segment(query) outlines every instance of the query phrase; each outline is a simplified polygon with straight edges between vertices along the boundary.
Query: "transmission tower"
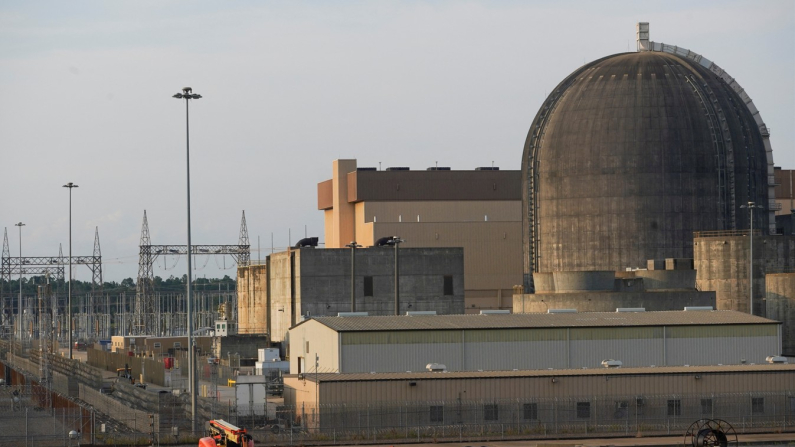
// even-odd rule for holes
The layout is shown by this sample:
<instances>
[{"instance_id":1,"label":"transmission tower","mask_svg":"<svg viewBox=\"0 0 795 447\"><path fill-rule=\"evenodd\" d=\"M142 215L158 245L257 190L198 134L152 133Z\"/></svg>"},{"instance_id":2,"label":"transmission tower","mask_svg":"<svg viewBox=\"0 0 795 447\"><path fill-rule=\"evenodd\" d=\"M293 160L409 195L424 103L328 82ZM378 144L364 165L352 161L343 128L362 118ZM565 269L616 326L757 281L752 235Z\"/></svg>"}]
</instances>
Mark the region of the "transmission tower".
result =
<instances>
[{"instance_id":1,"label":"transmission tower","mask_svg":"<svg viewBox=\"0 0 795 447\"><path fill-rule=\"evenodd\" d=\"M59 245L59 256L12 257L10 253L7 234L7 228L4 233L2 256L0 260L0 282L11 279L18 275L45 275L61 280L65 279L66 263ZM92 295L96 293L102 293L102 264L98 231L98 227L95 232L95 241L94 252L92 256L72 256L72 264L88 266L92 273ZM2 297L1 301L4 308L4 314L8 325L13 313L13 306L5 306L6 297ZM22 315L21 309L17 309L18 316Z\"/></svg>"},{"instance_id":2,"label":"transmission tower","mask_svg":"<svg viewBox=\"0 0 795 447\"><path fill-rule=\"evenodd\" d=\"M172 255L181 256L189 255L187 245L152 245L150 235L146 210L144 212L139 250L139 270L136 291L135 305L132 325L132 331L136 335L155 335L157 328L153 269L156 259L160 256ZM243 211L238 245L204 245L192 244L190 255L230 255L239 266L249 265L250 259L250 247L245 215Z\"/></svg>"},{"instance_id":3,"label":"transmission tower","mask_svg":"<svg viewBox=\"0 0 795 447\"><path fill-rule=\"evenodd\" d=\"M243 210L242 215L239 238L238 246L243 247L250 247L250 245L246 221L245 214ZM238 265L242 267L243 266L248 266L250 262L250 249L249 251L241 252L238 258Z\"/></svg>"},{"instance_id":4,"label":"transmission tower","mask_svg":"<svg viewBox=\"0 0 795 447\"><path fill-rule=\"evenodd\" d=\"M3 296L2 284L5 282L0 280L0 335L5 336L6 331L6 327L10 325L11 318L10 317L11 312L7 310L5 304L7 300ZM4 228L4 235L2 251L2 258L3 262L0 265L0 270L5 274L5 259L10 258L10 253L7 234L7 228Z\"/></svg>"}]
</instances>

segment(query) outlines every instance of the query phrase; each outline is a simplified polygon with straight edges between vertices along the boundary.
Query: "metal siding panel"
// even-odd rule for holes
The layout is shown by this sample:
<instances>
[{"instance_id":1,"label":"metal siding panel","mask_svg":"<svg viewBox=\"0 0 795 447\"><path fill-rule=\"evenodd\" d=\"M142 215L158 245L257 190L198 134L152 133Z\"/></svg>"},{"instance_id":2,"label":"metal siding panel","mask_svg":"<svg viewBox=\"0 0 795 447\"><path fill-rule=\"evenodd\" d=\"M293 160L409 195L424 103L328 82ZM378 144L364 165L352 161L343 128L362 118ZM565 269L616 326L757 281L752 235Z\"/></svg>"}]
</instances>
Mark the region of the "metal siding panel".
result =
<instances>
[{"instance_id":1,"label":"metal siding panel","mask_svg":"<svg viewBox=\"0 0 795 447\"><path fill-rule=\"evenodd\" d=\"M572 341L570 346L571 354L571 363L570 368L602 368L601 364L602 360L609 359L621 360L625 367L640 367L654 365L662 366L663 362L663 342L661 337L659 338L604 340L590 340Z\"/></svg>"},{"instance_id":2,"label":"metal siding panel","mask_svg":"<svg viewBox=\"0 0 795 447\"><path fill-rule=\"evenodd\" d=\"M667 349L668 365L706 365L729 364L740 364L743 359L748 363L764 364L768 355L777 355L778 343L777 337L724 337L719 341L713 338L700 337L702 338L677 338L667 340Z\"/></svg>"},{"instance_id":3,"label":"metal siding panel","mask_svg":"<svg viewBox=\"0 0 795 447\"><path fill-rule=\"evenodd\" d=\"M734 337L764 337L777 335L777 325L771 324L760 324L732 325L729 324L725 325L711 325L689 326L672 326L667 328L667 338L700 338L704 337L709 338Z\"/></svg>"},{"instance_id":4,"label":"metal siding panel","mask_svg":"<svg viewBox=\"0 0 795 447\"><path fill-rule=\"evenodd\" d=\"M567 336L567 330L564 328L555 328L553 329L546 328L542 329L529 329L469 330L465 330L465 343L495 343L526 342L549 341L565 341Z\"/></svg>"},{"instance_id":5,"label":"metal siding panel","mask_svg":"<svg viewBox=\"0 0 795 447\"><path fill-rule=\"evenodd\" d=\"M465 350L466 369L470 371L509 371L514 369L525 370L556 368L566 368L566 344L564 339L558 341L510 342L495 342L467 343Z\"/></svg>"},{"instance_id":6,"label":"metal siding panel","mask_svg":"<svg viewBox=\"0 0 795 447\"><path fill-rule=\"evenodd\" d=\"M663 335L663 331L662 327L608 327L604 328L571 328L570 337L572 341L587 340L617 340L654 339L661 339Z\"/></svg>"},{"instance_id":7,"label":"metal siding panel","mask_svg":"<svg viewBox=\"0 0 795 447\"><path fill-rule=\"evenodd\" d=\"M460 331L456 330L429 330L425 331L398 331L368 332L346 332L342 333L342 346L363 345L369 345L418 344L451 343L459 343L461 339Z\"/></svg>"},{"instance_id":8,"label":"metal siding panel","mask_svg":"<svg viewBox=\"0 0 795 447\"><path fill-rule=\"evenodd\" d=\"M369 345L342 345L344 373L359 372L388 372L425 371L427 363L444 363L450 371L462 371L460 344L430 343L432 344L403 344L383 345L379 344Z\"/></svg>"}]
</instances>

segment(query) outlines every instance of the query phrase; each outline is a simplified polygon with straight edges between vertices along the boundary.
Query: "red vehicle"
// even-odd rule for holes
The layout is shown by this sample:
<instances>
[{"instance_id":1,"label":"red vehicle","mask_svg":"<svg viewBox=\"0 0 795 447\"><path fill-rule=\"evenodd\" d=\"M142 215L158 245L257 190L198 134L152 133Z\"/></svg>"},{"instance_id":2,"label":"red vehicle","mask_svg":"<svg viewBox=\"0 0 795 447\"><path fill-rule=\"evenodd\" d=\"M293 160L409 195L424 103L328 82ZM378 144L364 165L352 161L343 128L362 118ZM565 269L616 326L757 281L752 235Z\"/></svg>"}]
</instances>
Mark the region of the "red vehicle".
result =
<instances>
[{"instance_id":1,"label":"red vehicle","mask_svg":"<svg viewBox=\"0 0 795 447\"><path fill-rule=\"evenodd\" d=\"M210 436L201 438L198 443L198 447L254 447L253 439L245 429L237 427L223 420L210 420L207 425Z\"/></svg>"}]
</instances>

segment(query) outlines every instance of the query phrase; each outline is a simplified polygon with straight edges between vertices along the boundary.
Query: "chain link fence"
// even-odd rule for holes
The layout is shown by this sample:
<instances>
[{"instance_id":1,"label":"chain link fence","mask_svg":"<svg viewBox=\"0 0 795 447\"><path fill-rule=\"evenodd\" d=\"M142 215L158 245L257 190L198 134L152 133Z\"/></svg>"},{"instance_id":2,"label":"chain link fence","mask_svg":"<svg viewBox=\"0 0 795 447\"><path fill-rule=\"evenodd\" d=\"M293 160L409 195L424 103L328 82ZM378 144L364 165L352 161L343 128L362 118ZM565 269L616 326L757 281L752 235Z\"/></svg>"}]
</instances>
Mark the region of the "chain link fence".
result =
<instances>
[{"instance_id":1,"label":"chain link fence","mask_svg":"<svg viewBox=\"0 0 795 447\"><path fill-rule=\"evenodd\" d=\"M447 401L378 405L322 405L317 409L307 406L294 407L259 404L253 408L238 406L229 421L250 430L256 441L281 444L313 444L356 442L419 442L598 437L609 436L650 436L683 434L694 421L704 418L728 420L738 433L795 431L795 391L787 393L727 394L696 396L663 395L659 396L586 397L570 399L524 399L489 401Z\"/></svg>"}]
</instances>

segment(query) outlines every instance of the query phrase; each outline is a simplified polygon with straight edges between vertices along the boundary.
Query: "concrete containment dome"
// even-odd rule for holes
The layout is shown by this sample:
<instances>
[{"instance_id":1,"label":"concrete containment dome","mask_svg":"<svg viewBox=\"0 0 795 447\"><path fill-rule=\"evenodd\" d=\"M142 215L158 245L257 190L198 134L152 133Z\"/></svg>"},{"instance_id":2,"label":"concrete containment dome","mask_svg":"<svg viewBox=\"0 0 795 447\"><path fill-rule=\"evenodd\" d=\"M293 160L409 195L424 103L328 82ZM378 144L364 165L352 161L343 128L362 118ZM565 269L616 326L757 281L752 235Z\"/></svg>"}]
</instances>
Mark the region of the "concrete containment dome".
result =
<instances>
[{"instance_id":1,"label":"concrete containment dome","mask_svg":"<svg viewBox=\"0 0 795 447\"><path fill-rule=\"evenodd\" d=\"M702 56L680 48L646 41L645 45L651 51L617 54L584 65L560 83L545 101L532 123L524 148L522 164L525 274L525 290L533 291L532 272L610 270L645 266L648 259L693 258L693 231L748 229L749 212L739 207L753 201L763 209L754 213L754 229L769 230L773 164L768 131L749 97L724 70Z\"/></svg>"}]
</instances>

